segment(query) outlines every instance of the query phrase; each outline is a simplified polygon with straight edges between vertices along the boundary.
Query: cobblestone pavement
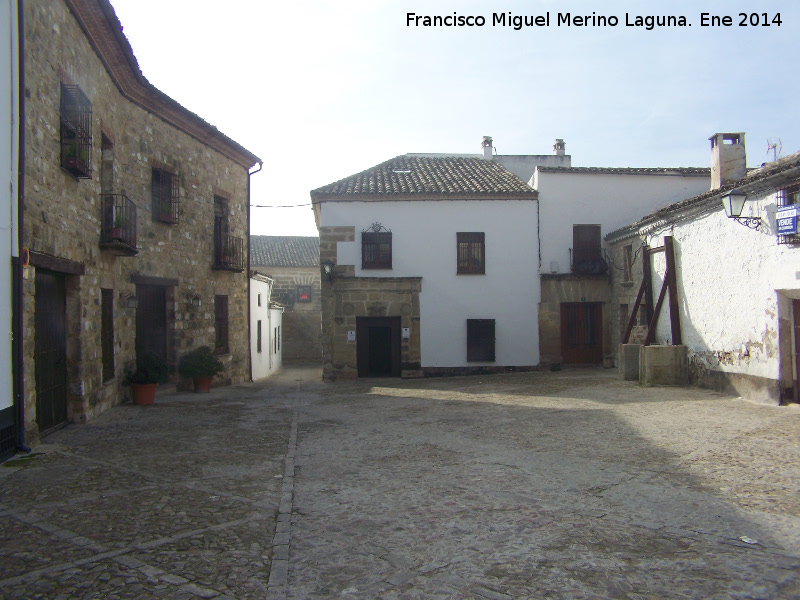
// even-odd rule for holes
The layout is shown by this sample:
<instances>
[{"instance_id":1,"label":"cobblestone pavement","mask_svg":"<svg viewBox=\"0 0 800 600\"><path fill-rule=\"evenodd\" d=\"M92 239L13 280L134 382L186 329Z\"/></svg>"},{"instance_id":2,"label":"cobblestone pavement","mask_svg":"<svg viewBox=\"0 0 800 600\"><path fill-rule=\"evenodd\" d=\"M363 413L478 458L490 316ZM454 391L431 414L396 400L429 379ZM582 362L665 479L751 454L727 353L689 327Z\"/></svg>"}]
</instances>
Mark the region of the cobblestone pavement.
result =
<instances>
[{"instance_id":1,"label":"cobblestone pavement","mask_svg":"<svg viewBox=\"0 0 800 600\"><path fill-rule=\"evenodd\" d=\"M697 389L643 388L599 370L414 380L379 380L320 384L318 369L287 369L265 383L214 390L211 395L173 394L158 398L155 407L119 406L87 425L69 427L48 437L33 457L9 461L0 470L0 591L8 598L108 598L429 599L586 598L657 599L800 598L800 408L757 405Z\"/></svg>"}]
</instances>

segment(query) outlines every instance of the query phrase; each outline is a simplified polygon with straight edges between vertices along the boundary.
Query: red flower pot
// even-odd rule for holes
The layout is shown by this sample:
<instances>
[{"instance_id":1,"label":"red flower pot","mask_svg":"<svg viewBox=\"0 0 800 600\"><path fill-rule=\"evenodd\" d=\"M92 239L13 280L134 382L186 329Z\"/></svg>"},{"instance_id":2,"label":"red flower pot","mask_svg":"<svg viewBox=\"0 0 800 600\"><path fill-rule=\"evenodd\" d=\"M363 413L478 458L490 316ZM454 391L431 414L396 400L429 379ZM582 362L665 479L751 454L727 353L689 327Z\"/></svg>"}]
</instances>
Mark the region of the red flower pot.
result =
<instances>
[{"instance_id":1,"label":"red flower pot","mask_svg":"<svg viewBox=\"0 0 800 600\"><path fill-rule=\"evenodd\" d=\"M207 376L200 376L193 378L194 385L194 389L196 393L206 393L210 392L212 380L212 378Z\"/></svg>"},{"instance_id":2,"label":"red flower pot","mask_svg":"<svg viewBox=\"0 0 800 600\"><path fill-rule=\"evenodd\" d=\"M141 384L131 383L133 404L138 405L153 405L158 384Z\"/></svg>"}]
</instances>

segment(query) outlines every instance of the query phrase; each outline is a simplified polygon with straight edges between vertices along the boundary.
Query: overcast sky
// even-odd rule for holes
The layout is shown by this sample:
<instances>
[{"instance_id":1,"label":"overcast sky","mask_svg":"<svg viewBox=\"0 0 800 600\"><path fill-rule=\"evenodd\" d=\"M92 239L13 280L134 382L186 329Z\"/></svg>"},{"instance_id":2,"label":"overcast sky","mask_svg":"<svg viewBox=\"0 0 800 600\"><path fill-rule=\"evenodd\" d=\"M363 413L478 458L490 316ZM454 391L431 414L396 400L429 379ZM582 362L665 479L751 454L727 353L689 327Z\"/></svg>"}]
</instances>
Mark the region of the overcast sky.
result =
<instances>
[{"instance_id":1,"label":"overcast sky","mask_svg":"<svg viewBox=\"0 0 800 600\"><path fill-rule=\"evenodd\" d=\"M111 0L144 74L151 83L260 157L265 167L252 178L252 205L308 205L309 191L408 152L478 153L483 135L492 135L498 154L551 154L554 138L564 138L573 166L709 166L709 136L716 132L745 132L749 166L767 161L767 140L782 140L782 156L800 150L800 4L792 0L766 1L696 0L691 2L508 0L459 1L297 0L282 2L244 0ZM252 234L317 235L309 205L296 208L252 208ZM409 13L432 16L483 16L487 21L479 27L408 27ZM533 16L549 14L550 26L528 27L492 26L492 13ZM617 27L557 25L558 13L618 18ZM655 28L625 26L646 15L682 15L691 26ZM701 27L702 12L731 16L732 27ZM739 26L741 11L763 23L766 12L770 27Z\"/></svg>"}]
</instances>

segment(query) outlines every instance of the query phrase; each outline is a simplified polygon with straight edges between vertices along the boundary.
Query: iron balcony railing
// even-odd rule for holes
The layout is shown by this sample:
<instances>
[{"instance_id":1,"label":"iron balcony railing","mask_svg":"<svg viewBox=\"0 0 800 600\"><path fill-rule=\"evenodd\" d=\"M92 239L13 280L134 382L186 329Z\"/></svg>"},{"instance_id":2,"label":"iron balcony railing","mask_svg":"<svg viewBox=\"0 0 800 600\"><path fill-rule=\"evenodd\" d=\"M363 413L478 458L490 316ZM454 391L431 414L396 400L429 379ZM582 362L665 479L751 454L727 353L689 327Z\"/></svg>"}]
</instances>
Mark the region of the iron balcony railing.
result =
<instances>
[{"instance_id":1,"label":"iron balcony railing","mask_svg":"<svg viewBox=\"0 0 800 600\"><path fill-rule=\"evenodd\" d=\"M244 246L243 239L217 232L215 234L215 255L214 268L240 272L244 270Z\"/></svg>"},{"instance_id":2,"label":"iron balcony railing","mask_svg":"<svg viewBox=\"0 0 800 600\"><path fill-rule=\"evenodd\" d=\"M101 247L116 251L121 254L134 255L138 253L137 246L137 221L136 206L127 196L120 194L102 194L102 221L100 243Z\"/></svg>"}]
</instances>

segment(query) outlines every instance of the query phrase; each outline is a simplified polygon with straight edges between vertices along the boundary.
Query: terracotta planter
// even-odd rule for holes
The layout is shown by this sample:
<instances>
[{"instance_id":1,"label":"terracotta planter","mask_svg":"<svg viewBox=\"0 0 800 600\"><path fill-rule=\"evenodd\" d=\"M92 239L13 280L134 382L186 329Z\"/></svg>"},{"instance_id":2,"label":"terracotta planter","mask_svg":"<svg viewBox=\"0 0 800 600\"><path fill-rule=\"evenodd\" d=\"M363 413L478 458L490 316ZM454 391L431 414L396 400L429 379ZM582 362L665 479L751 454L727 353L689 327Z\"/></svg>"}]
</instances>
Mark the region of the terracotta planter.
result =
<instances>
[{"instance_id":1,"label":"terracotta planter","mask_svg":"<svg viewBox=\"0 0 800 600\"><path fill-rule=\"evenodd\" d=\"M201 376L193 378L194 387L195 393L206 393L210 392L212 380L212 377L204 376Z\"/></svg>"},{"instance_id":2,"label":"terracotta planter","mask_svg":"<svg viewBox=\"0 0 800 600\"><path fill-rule=\"evenodd\" d=\"M153 405L158 384L157 383L153 384L141 384L131 383L133 404L138 405Z\"/></svg>"}]
</instances>

